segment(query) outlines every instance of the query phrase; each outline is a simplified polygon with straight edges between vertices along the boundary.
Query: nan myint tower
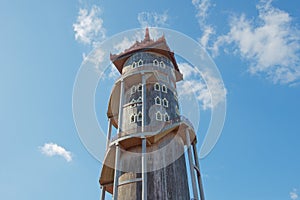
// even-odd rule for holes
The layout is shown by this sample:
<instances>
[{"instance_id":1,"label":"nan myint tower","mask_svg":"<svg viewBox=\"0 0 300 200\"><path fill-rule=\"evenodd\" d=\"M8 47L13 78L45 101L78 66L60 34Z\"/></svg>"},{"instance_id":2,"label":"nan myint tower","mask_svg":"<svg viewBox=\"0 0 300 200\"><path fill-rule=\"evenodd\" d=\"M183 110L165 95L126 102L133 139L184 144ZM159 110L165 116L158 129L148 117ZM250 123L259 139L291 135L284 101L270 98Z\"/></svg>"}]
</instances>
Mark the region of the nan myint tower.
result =
<instances>
[{"instance_id":1,"label":"nan myint tower","mask_svg":"<svg viewBox=\"0 0 300 200\"><path fill-rule=\"evenodd\" d=\"M114 200L177 200L204 199L200 170L196 146L197 138L192 124L180 114L176 85L177 82L184 79L179 69L173 52L169 49L164 36L156 40L151 39L148 28L146 28L144 40L135 42L135 44L119 54L110 55L110 59L121 75L116 81L112 89L108 105L107 115L108 119L107 142L106 154L99 181L102 188L101 200L105 200L105 192L112 194ZM114 128L116 134L112 134Z\"/></svg>"}]
</instances>

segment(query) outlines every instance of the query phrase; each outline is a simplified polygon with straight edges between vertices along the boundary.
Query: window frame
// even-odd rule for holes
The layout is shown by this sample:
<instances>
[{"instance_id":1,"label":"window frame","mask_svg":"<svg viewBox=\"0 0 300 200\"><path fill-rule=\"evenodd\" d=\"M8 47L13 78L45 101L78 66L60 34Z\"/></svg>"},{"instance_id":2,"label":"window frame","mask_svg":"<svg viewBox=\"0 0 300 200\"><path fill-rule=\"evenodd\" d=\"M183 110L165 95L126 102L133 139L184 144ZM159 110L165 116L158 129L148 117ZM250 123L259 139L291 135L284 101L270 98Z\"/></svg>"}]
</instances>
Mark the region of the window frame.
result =
<instances>
[{"instance_id":1,"label":"window frame","mask_svg":"<svg viewBox=\"0 0 300 200\"><path fill-rule=\"evenodd\" d=\"M134 84L131 88L131 94L134 94L137 90L136 86ZM134 90L134 91L133 92L133 90Z\"/></svg>"},{"instance_id":2,"label":"window frame","mask_svg":"<svg viewBox=\"0 0 300 200\"><path fill-rule=\"evenodd\" d=\"M130 114L130 123L136 123L136 114L132 114L131 116ZM133 116L133 121L132 119Z\"/></svg>"},{"instance_id":3,"label":"window frame","mask_svg":"<svg viewBox=\"0 0 300 200\"><path fill-rule=\"evenodd\" d=\"M141 111L139 111L137 115L137 120L135 121L140 122L141 122L143 118L143 115Z\"/></svg>"},{"instance_id":4,"label":"window frame","mask_svg":"<svg viewBox=\"0 0 300 200\"><path fill-rule=\"evenodd\" d=\"M168 107L168 101L165 97L162 101L162 104L164 107Z\"/></svg>"},{"instance_id":5,"label":"window frame","mask_svg":"<svg viewBox=\"0 0 300 200\"><path fill-rule=\"evenodd\" d=\"M142 92L143 88L143 85L140 83L139 82L137 89L137 91Z\"/></svg>"},{"instance_id":6,"label":"window frame","mask_svg":"<svg viewBox=\"0 0 300 200\"><path fill-rule=\"evenodd\" d=\"M165 122L170 121L170 117L167 112L166 114L165 112L164 117L164 121L167 121Z\"/></svg>"},{"instance_id":7,"label":"window frame","mask_svg":"<svg viewBox=\"0 0 300 200\"><path fill-rule=\"evenodd\" d=\"M160 111L158 111L154 114L156 114L156 120L158 121L162 121L162 115ZM160 119L159 120L158 115L160 115Z\"/></svg>"},{"instance_id":8,"label":"window frame","mask_svg":"<svg viewBox=\"0 0 300 200\"><path fill-rule=\"evenodd\" d=\"M158 82L154 84L154 90L156 91L160 91L160 84ZM155 87L158 86L158 89Z\"/></svg>"},{"instance_id":9,"label":"window frame","mask_svg":"<svg viewBox=\"0 0 300 200\"><path fill-rule=\"evenodd\" d=\"M160 60L159 65L161 68L165 68L166 66L164 62L165 61L161 61Z\"/></svg>"},{"instance_id":10,"label":"window frame","mask_svg":"<svg viewBox=\"0 0 300 200\"><path fill-rule=\"evenodd\" d=\"M167 93L168 90L166 85L164 83L162 86L162 92Z\"/></svg>"},{"instance_id":11,"label":"window frame","mask_svg":"<svg viewBox=\"0 0 300 200\"><path fill-rule=\"evenodd\" d=\"M153 65L158 67L160 64L158 60L156 59L153 60Z\"/></svg>"},{"instance_id":12,"label":"window frame","mask_svg":"<svg viewBox=\"0 0 300 200\"><path fill-rule=\"evenodd\" d=\"M137 63L135 62L133 62L131 66L132 66L133 70L134 69L137 67Z\"/></svg>"},{"instance_id":13,"label":"window frame","mask_svg":"<svg viewBox=\"0 0 300 200\"><path fill-rule=\"evenodd\" d=\"M154 99L155 101L155 105L161 105L161 98L158 96L157 95ZM159 103L157 103L157 99L159 99Z\"/></svg>"},{"instance_id":14,"label":"window frame","mask_svg":"<svg viewBox=\"0 0 300 200\"><path fill-rule=\"evenodd\" d=\"M136 107L136 100L134 98L129 102L131 103L131 107Z\"/></svg>"},{"instance_id":15,"label":"window frame","mask_svg":"<svg viewBox=\"0 0 300 200\"><path fill-rule=\"evenodd\" d=\"M142 67L143 65L144 64L142 59L141 58L138 62L137 67Z\"/></svg>"}]
</instances>

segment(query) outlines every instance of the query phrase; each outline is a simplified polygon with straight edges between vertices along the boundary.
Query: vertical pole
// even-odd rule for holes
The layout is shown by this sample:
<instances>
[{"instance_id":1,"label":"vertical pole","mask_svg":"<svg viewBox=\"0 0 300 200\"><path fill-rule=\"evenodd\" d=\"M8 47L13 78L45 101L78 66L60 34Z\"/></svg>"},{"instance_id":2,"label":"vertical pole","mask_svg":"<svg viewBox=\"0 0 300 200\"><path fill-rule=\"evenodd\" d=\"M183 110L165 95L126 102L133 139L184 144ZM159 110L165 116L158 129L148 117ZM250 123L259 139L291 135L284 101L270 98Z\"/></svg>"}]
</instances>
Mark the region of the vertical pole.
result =
<instances>
[{"instance_id":1,"label":"vertical pole","mask_svg":"<svg viewBox=\"0 0 300 200\"><path fill-rule=\"evenodd\" d=\"M142 141L142 200L147 200L147 167L146 150L146 138L143 138Z\"/></svg>"},{"instance_id":2,"label":"vertical pole","mask_svg":"<svg viewBox=\"0 0 300 200\"><path fill-rule=\"evenodd\" d=\"M115 163L115 171L114 178L113 191L114 189L113 194L113 200L117 200L118 198L118 192L119 178L120 170L117 168L119 168L119 164L120 150L119 144L117 142L116 146Z\"/></svg>"},{"instance_id":3,"label":"vertical pole","mask_svg":"<svg viewBox=\"0 0 300 200\"><path fill-rule=\"evenodd\" d=\"M111 118L108 119L108 124L107 137L106 150L108 150L110 142L111 134L111 130L112 126L111 122Z\"/></svg>"},{"instance_id":4,"label":"vertical pole","mask_svg":"<svg viewBox=\"0 0 300 200\"><path fill-rule=\"evenodd\" d=\"M124 93L124 81L122 78L120 86L120 97L119 106L118 121L118 125L117 134L120 134L122 131L122 125L123 109Z\"/></svg>"},{"instance_id":5,"label":"vertical pole","mask_svg":"<svg viewBox=\"0 0 300 200\"><path fill-rule=\"evenodd\" d=\"M191 146L189 130L187 128L186 131L186 141L188 156L190 171L190 175L192 183L193 195L195 200L199 199L198 198L198 194L197 191L195 175L194 170L194 166L192 158L192 154L190 146Z\"/></svg>"},{"instance_id":6,"label":"vertical pole","mask_svg":"<svg viewBox=\"0 0 300 200\"><path fill-rule=\"evenodd\" d=\"M146 79L145 74L142 74L142 132L146 131L145 130L146 120L147 113L146 112Z\"/></svg>"},{"instance_id":7,"label":"vertical pole","mask_svg":"<svg viewBox=\"0 0 300 200\"><path fill-rule=\"evenodd\" d=\"M106 190L104 186L102 188L101 200L105 200L105 194Z\"/></svg>"},{"instance_id":8,"label":"vertical pole","mask_svg":"<svg viewBox=\"0 0 300 200\"><path fill-rule=\"evenodd\" d=\"M198 185L200 193L200 198L201 200L205 200L203 186L202 181L199 161L198 156L196 145L195 141L192 146L193 146L194 157L196 166L199 170L199 172L197 174L198 181Z\"/></svg>"},{"instance_id":9,"label":"vertical pole","mask_svg":"<svg viewBox=\"0 0 300 200\"><path fill-rule=\"evenodd\" d=\"M119 144L117 142L115 152L116 150L115 157L115 172L114 176L113 195L113 200L117 200L118 198L118 192L119 178L120 172L119 168L120 150ZM124 93L124 81L122 78L120 88L120 100L119 105L118 122L118 127L117 132L118 136L120 134L122 130L121 126L122 126L123 109Z\"/></svg>"}]
</instances>

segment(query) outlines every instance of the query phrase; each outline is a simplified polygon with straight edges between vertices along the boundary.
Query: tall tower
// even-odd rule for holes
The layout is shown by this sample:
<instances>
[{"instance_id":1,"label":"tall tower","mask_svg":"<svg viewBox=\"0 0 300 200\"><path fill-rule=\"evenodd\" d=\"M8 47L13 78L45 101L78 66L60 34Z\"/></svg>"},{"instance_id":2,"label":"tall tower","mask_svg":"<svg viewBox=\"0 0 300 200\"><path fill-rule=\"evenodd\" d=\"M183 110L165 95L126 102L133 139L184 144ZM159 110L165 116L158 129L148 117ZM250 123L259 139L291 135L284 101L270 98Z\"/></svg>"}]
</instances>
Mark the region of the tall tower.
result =
<instances>
[{"instance_id":1,"label":"tall tower","mask_svg":"<svg viewBox=\"0 0 300 200\"><path fill-rule=\"evenodd\" d=\"M115 82L110 96L107 114L108 119L107 146L105 158L99 181L102 188L102 195L101 199L105 199L105 192L111 193L114 200L143 200L150 199L163 200L167 199L178 200L190 200L190 189L192 193L192 199L199 199L204 200L202 185L196 146L196 136L192 124L184 117L180 115L176 83L184 78L180 72L173 53L169 48L163 35L155 41L151 39L147 27L144 39L117 55L111 55L111 60L121 75ZM116 135L112 136L112 126L117 130Z\"/></svg>"}]
</instances>

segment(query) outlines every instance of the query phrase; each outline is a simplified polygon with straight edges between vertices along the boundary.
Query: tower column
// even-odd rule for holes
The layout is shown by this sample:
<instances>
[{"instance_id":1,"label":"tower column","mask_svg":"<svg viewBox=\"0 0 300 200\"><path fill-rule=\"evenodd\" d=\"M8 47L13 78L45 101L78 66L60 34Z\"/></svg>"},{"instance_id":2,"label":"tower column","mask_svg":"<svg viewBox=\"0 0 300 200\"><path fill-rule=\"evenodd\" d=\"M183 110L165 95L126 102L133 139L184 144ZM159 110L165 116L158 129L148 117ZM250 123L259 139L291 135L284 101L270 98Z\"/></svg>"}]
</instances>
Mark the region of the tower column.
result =
<instances>
[{"instance_id":1,"label":"tower column","mask_svg":"<svg viewBox=\"0 0 300 200\"><path fill-rule=\"evenodd\" d=\"M116 148L115 161L115 171L114 178L113 191L114 189L113 194L113 200L117 200L118 198L118 188L119 182L120 170L117 168L119 168L120 156L120 149L119 144L116 144Z\"/></svg>"},{"instance_id":2,"label":"tower column","mask_svg":"<svg viewBox=\"0 0 300 200\"><path fill-rule=\"evenodd\" d=\"M195 200L199 199L198 198L198 194L196 184L195 174L194 171L194 165L192 157L191 146L190 138L189 129L186 129L186 143L188 156L190 172L190 175L192 183L193 195Z\"/></svg>"},{"instance_id":3,"label":"tower column","mask_svg":"<svg viewBox=\"0 0 300 200\"><path fill-rule=\"evenodd\" d=\"M119 168L120 156L120 148L118 142L115 146L115 166L113 190L113 199L116 200L118 199L118 189L120 172ZM124 81L122 78L120 88L120 100L119 105L118 122L118 127L117 132L118 136L122 131L122 127L121 129L122 123L123 110L124 92Z\"/></svg>"},{"instance_id":4,"label":"tower column","mask_svg":"<svg viewBox=\"0 0 300 200\"><path fill-rule=\"evenodd\" d=\"M143 138L142 141L142 200L147 200L147 164L146 153L147 143L146 138ZM142 132L146 131L145 130L146 120L146 114L147 116L146 109L146 101L147 103L146 94L146 78L144 72L142 75L142 114Z\"/></svg>"},{"instance_id":5,"label":"tower column","mask_svg":"<svg viewBox=\"0 0 300 200\"><path fill-rule=\"evenodd\" d=\"M201 200L205 200L203 187L201 175L200 166L198 158L197 148L196 147L196 143L194 142L192 146L193 146L193 150L195 162L197 169L197 173L198 185L200 193L200 198Z\"/></svg>"},{"instance_id":6,"label":"tower column","mask_svg":"<svg viewBox=\"0 0 300 200\"><path fill-rule=\"evenodd\" d=\"M142 200L147 200L147 166L146 149L147 142L146 138L143 138L142 141Z\"/></svg>"},{"instance_id":7,"label":"tower column","mask_svg":"<svg viewBox=\"0 0 300 200\"><path fill-rule=\"evenodd\" d=\"M106 191L104 186L102 187L101 200L105 200L105 193Z\"/></svg>"},{"instance_id":8,"label":"tower column","mask_svg":"<svg viewBox=\"0 0 300 200\"><path fill-rule=\"evenodd\" d=\"M146 78L144 72L142 75L142 132L146 131L145 130L146 120L146 101L147 103L146 99L147 101L146 96Z\"/></svg>"},{"instance_id":9,"label":"tower column","mask_svg":"<svg viewBox=\"0 0 300 200\"><path fill-rule=\"evenodd\" d=\"M111 118L109 118L108 121L108 125L107 136L106 151L108 150L110 142L111 136L111 130L112 126L111 122Z\"/></svg>"}]
</instances>

